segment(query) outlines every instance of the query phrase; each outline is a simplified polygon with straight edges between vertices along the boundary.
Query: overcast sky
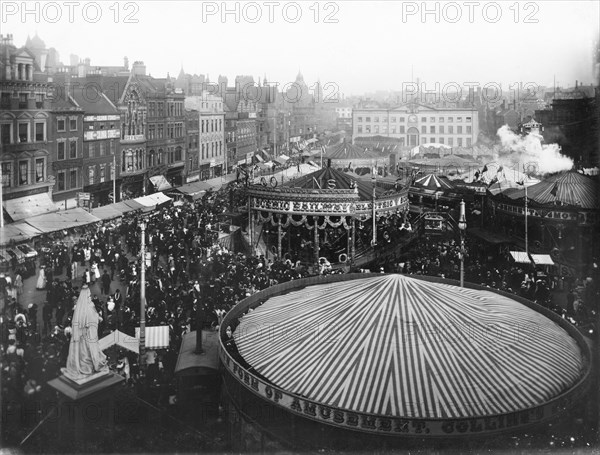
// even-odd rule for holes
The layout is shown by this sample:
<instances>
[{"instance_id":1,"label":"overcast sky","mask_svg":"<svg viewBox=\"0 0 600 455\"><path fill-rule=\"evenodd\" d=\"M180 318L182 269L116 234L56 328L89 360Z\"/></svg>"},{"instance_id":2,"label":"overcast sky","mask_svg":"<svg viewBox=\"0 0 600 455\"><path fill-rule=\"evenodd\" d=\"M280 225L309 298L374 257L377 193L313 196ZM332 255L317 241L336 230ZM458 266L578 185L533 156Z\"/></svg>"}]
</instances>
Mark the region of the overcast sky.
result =
<instances>
[{"instance_id":1,"label":"overcast sky","mask_svg":"<svg viewBox=\"0 0 600 455\"><path fill-rule=\"evenodd\" d=\"M309 87L320 79L322 84L333 83L324 92L331 93L337 88L347 96L382 90L399 89L414 76L433 89L435 83L500 83L505 91L510 83L518 82L552 86L554 76L561 86L574 85L575 80L591 83L593 76L593 47L598 35L599 1L582 1L492 2L480 1L473 7L467 2L425 2L431 13L423 17L423 3L394 1L278 2L226 2L232 12L223 18L223 2L176 1L92 2L78 0L79 5L69 7L68 2L24 2L31 11L23 17L22 1L2 1L2 34L13 33L16 46L24 45L28 34L38 33L48 47L55 47L68 65L70 53L91 58L92 65L119 65L126 55L130 61L143 60L152 76L178 75L182 64L186 72L208 74L214 82L219 74L227 75L231 84L236 74L247 74L283 84L293 82L300 69Z\"/></svg>"}]
</instances>

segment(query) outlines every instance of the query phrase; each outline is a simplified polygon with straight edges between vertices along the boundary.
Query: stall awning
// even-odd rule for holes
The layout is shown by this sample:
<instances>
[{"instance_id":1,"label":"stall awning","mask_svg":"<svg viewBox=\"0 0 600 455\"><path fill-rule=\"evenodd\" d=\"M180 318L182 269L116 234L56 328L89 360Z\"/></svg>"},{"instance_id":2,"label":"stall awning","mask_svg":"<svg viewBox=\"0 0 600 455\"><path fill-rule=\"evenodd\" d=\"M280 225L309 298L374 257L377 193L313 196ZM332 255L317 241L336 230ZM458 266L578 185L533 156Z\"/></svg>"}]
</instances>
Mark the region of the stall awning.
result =
<instances>
[{"instance_id":1,"label":"stall awning","mask_svg":"<svg viewBox=\"0 0 600 455\"><path fill-rule=\"evenodd\" d=\"M113 332L99 340L99 346L101 351L103 351L114 345L127 349L135 353L139 353L139 340L131 336L117 330Z\"/></svg>"},{"instance_id":2,"label":"stall awning","mask_svg":"<svg viewBox=\"0 0 600 455\"><path fill-rule=\"evenodd\" d=\"M151 349L163 349L169 347L169 326L156 326L152 327L145 327L145 347ZM136 337L139 341L140 333L140 328L136 327L135 331Z\"/></svg>"},{"instance_id":3,"label":"stall awning","mask_svg":"<svg viewBox=\"0 0 600 455\"><path fill-rule=\"evenodd\" d=\"M536 265L553 265L555 264L550 255L544 254L531 254L533 261Z\"/></svg>"},{"instance_id":4,"label":"stall awning","mask_svg":"<svg viewBox=\"0 0 600 455\"><path fill-rule=\"evenodd\" d=\"M144 207L148 207L153 208L161 204L167 203L173 199L160 192L134 199L138 203L144 206Z\"/></svg>"},{"instance_id":5,"label":"stall awning","mask_svg":"<svg viewBox=\"0 0 600 455\"><path fill-rule=\"evenodd\" d=\"M0 228L0 244L5 245L11 242L11 241L16 242L25 241L30 239L42 233L39 230L23 222L24 223L17 223L5 225L3 228Z\"/></svg>"},{"instance_id":6,"label":"stall awning","mask_svg":"<svg viewBox=\"0 0 600 455\"><path fill-rule=\"evenodd\" d=\"M156 175L158 176L153 176L149 178L149 179L155 187L157 191L162 191L167 190L172 188L172 186L171 185L163 175Z\"/></svg>"},{"instance_id":7,"label":"stall awning","mask_svg":"<svg viewBox=\"0 0 600 455\"><path fill-rule=\"evenodd\" d=\"M256 158L258 162L264 162L264 159L259 155L255 155L255 159Z\"/></svg>"},{"instance_id":8,"label":"stall awning","mask_svg":"<svg viewBox=\"0 0 600 455\"><path fill-rule=\"evenodd\" d=\"M124 212L115 206L118 204L111 204L93 209L92 210L92 214L102 220L107 220L116 218L123 216ZM127 206L122 206L125 207Z\"/></svg>"},{"instance_id":9,"label":"stall awning","mask_svg":"<svg viewBox=\"0 0 600 455\"><path fill-rule=\"evenodd\" d=\"M510 251L510 253L514 260L519 263L531 263L531 261L528 256L525 252L515 251Z\"/></svg>"},{"instance_id":10,"label":"stall awning","mask_svg":"<svg viewBox=\"0 0 600 455\"><path fill-rule=\"evenodd\" d=\"M48 233L71 228L102 221L100 219L94 216L83 209L78 208L61 211L37 216L27 219L26 223L43 233Z\"/></svg>"},{"instance_id":11,"label":"stall awning","mask_svg":"<svg viewBox=\"0 0 600 455\"><path fill-rule=\"evenodd\" d=\"M57 211L57 208L47 192L14 199L6 200L3 202L4 208L13 221L17 221L39 215Z\"/></svg>"},{"instance_id":12,"label":"stall awning","mask_svg":"<svg viewBox=\"0 0 600 455\"><path fill-rule=\"evenodd\" d=\"M177 190L184 194L192 196L199 193L203 193L210 189L211 185L204 181L197 181L199 182L194 182L183 185L177 188Z\"/></svg>"}]
</instances>

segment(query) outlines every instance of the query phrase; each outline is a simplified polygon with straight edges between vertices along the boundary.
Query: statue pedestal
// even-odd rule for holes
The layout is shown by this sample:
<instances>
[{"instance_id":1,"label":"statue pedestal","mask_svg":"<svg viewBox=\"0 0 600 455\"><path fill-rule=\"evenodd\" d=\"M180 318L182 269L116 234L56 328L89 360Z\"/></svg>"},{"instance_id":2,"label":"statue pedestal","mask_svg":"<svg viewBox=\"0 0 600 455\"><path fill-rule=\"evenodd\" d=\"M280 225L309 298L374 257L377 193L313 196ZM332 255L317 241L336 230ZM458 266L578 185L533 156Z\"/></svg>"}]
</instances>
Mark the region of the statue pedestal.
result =
<instances>
[{"instance_id":1,"label":"statue pedestal","mask_svg":"<svg viewBox=\"0 0 600 455\"><path fill-rule=\"evenodd\" d=\"M101 372L79 380L73 380L63 374L47 383L60 394L59 405L60 409L59 430L59 440L64 443L68 437L74 444L77 451L83 450L86 443L86 431L91 430L105 430L100 433L108 433L105 437L113 439L115 416L115 409L114 394L116 387L126 379L122 376L111 372Z\"/></svg>"}]
</instances>

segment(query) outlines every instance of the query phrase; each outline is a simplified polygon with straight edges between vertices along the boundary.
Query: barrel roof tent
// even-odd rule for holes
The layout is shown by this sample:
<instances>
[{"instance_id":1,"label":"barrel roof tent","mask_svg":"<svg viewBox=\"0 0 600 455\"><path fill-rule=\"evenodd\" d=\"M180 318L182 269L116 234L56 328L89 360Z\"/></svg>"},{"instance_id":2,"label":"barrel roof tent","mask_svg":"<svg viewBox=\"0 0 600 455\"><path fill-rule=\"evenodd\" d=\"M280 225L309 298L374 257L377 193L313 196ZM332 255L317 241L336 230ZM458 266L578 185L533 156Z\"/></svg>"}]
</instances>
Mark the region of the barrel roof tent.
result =
<instances>
[{"instance_id":1,"label":"barrel roof tent","mask_svg":"<svg viewBox=\"0 0 600 455\"><path fill-rule=\"evenodd\" d=\"M339 171L331 167L325 167L312 173L300 177L294 180L285 183L284 186L295 188L310 189L330 189L332 181L334 181L335 189L352 189L356 186L360 200L372 200L372 183L364 180L355 179L346 173ZM376 197L383 195L388 190L376 185Z\"/></svg>"},{"instance_id":2,"label":"barrel roof tent","mask_svg":"<svg viewBox=\"0 0 600 455\"><path fill-rule=\"evenodd\" d=\"M563 328L542 314L510 298L493 292L424 281L400 275L382 275L332 283L318 284L267 299L264 303L242 317L233 334L238 351L252 369L276 386L295 394L324 404L354 412L410 418L467 418L513 412L531 408L556 397L575 385L584 373L586 361L576 340Z\"/></svg>"},{"instance_id":3,"label":"barrel roof tent","mask_svg":"<svg viewBox=\"0 0 600 455\"><path fill-rule=\"evenodd\" d=\"M600 208L600 204L598 200L598 181L592 177L572 171L557 174L527 188L527 198L541 205L552 204L559 202L564 205L576 206L585 209L596 209ZM507 195L512 199L523 199L525 196L525 190L520 190Z\"/></svg>"},{"instance_id":4,"label":"barrel roof tent","mask_svg":"<svg viewBox=\"0 0 600 455\"><path fill-rule=\"evenodd\" d=\"M382 158L379 154L367 150L363 147L352 144L348 142L344 142L337 144L335 144L327 148L323 159L342 160L376 160Z\"/></svg>"}]
</instances>

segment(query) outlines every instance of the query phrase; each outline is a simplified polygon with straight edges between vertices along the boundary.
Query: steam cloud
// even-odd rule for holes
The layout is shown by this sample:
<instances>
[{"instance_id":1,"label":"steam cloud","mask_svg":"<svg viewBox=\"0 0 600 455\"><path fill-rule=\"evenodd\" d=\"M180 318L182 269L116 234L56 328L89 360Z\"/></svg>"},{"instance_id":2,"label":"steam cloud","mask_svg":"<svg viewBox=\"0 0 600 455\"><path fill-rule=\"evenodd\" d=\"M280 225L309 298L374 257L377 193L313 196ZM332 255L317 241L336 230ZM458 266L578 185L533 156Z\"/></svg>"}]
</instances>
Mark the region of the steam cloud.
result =
<instances>
[{"instance_id":1,"label":"steam cloud","mask_svg":"<svg viewBox=\"0 0 600 455\"><path fill-rule=\"evenodd\" d=\"M571 169L574 165L573 160L565 156L560 153L561 147L556 144L541 144L542 136L533 132L523 137L517 135L512 132L506 124L496 132L501 141L502 147L498 153L497 161L504 165L511 166L517 163L524 165L532 162L536 164L538 174L554 173Z\"/></svg>"}]
</instances>

